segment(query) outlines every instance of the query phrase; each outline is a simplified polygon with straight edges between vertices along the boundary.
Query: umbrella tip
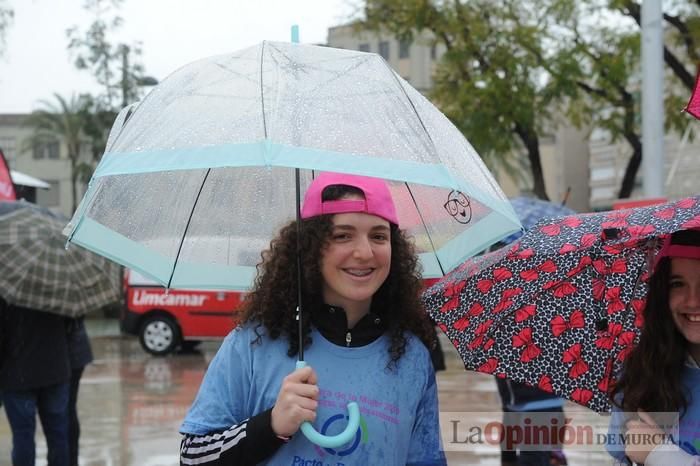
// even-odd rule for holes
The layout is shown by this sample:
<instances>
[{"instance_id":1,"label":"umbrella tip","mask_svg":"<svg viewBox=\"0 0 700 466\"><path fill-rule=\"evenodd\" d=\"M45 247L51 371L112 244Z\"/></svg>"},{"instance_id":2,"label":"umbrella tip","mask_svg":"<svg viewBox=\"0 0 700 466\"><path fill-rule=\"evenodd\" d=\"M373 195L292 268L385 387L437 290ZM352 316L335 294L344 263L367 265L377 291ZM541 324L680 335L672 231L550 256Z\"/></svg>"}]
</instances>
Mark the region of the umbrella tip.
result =
<instances>
[{"instance_id":1,"label":"umbrella tip","mask_svg":"<svg viewBox=\"0 0 700 466\"><path fill-rule=\"evenodd\" d=\"M291 42L294 43L299 43L299 26L295 24L291 26Z\"/></svg>"}]
</instances>

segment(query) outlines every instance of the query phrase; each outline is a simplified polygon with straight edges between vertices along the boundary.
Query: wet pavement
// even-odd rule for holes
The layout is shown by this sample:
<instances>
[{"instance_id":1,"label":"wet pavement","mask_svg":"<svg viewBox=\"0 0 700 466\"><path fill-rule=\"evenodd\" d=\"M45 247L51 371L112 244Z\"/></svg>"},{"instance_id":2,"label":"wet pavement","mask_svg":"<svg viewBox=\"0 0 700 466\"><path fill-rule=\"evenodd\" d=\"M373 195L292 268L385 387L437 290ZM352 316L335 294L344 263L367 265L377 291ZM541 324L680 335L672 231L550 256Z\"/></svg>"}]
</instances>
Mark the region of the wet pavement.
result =
<instances>
[{"instance_id":1,"label":"wet pavement","mask_svg":"<svg viewBox=\"0 0 700 466\"><path fill-rule=\"evenodd\" d=\"M179 354L162 358L151 357L141 349L136 338L119 336L116 321L92 319L87 321L96 361L86 368L81 384L79 399L79 414L82 426L80 464L84 466L169 466L178 464L179 437L178 428L197 391L207 365L217 350L220 342L204 342L196 354ZM488 420L500 411L500 403L492 377L464 371L458 356L450 344L443 340L443 347L446 351L447 370L438 373L438 383L441 412L456 412L483 413ZM500 466L499 448L491 445L470 446L468 451L446 451L450 465L473 465ZM602 451L584 452L566 452L571 466L611 464L609 457ZM10 466L11 435L4 412L0 416L0 466ZM46 446L38 426L37 443L37 466L45 466ZM565 411L583 413L587 410L568 403ZM447 438L443 428L443 438Z\"/></svg>"}]
</instances>

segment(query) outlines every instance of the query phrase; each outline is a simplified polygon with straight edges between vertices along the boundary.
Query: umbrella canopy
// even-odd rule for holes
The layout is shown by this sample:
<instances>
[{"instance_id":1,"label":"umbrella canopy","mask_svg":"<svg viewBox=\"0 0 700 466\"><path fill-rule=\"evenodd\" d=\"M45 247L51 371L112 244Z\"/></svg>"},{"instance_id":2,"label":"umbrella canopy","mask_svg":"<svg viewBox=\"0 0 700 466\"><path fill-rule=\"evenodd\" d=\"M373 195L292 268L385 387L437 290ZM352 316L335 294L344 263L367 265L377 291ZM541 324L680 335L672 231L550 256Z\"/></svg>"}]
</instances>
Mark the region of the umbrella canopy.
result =
<instances>
[{"instance_id":1,"label":"umbrella canopy","mask_svg":"<svg viewBox=\"0 0 700 466\"><path fill-rule=\"evenodd\" d=\"M554 221L543 221L527 231L520 241L510 247L468 261L425 292L424 301L432 317L457 348L467 369L496 375L527 383L572 400L596 411L610 410L607 390L638 337L647 288L648 268L660 236L683 229L700 227L700 195L664 205L625 210L568 216Z\"/></svg>"},{"instance_id":2,"label":"umbrella canopy","mask_svg":"<svg viewBox=\"0 0 700 466\"><path fill-rule=\"evenodd\" d=\"M302 192L318 171L331 171L389 179L401 226L414 236L426 277L439 277L466 258L521 228L516 216L496 182L466 139L429 101L396 74L379 55L315 46L265 42L238 52L197 61L182 68L161 82L138 106L120 114L110 136L110 142L81 205L66 230L70 241L107 256L170 287L244 289L250 287L261 252L281 225L295 218L295 169L299 169Z\"/></svg>"},{"instance_id":3,"label":"umbrella canopy","mask_svg":"<svg viewBox=\"0 0 700 466\"><path fill-rule=\"evenodd\" d=\"M532 228L537 223L546 218L556 218L576 214L575 211L563 205L531 197L521 196L510 199L510 202L522 225L525 230ZM504 239L503 243L509 244L522 236L522 232L518 232Z\"/></svg>"},{"instance_id":4,"label":"umbrella canopy","mask_svg":"<svg viewBox=\"0 0 700 466\"><path fill-rule=\"evenodd\" d=\"M66 220L48 210L23 201L10 202L0 202L0 296L10 304L73 317L78 316L116 302L121 298L120 267L115 263L79 247L66 248L62 230Z\"/></svg>"}]
</instances>

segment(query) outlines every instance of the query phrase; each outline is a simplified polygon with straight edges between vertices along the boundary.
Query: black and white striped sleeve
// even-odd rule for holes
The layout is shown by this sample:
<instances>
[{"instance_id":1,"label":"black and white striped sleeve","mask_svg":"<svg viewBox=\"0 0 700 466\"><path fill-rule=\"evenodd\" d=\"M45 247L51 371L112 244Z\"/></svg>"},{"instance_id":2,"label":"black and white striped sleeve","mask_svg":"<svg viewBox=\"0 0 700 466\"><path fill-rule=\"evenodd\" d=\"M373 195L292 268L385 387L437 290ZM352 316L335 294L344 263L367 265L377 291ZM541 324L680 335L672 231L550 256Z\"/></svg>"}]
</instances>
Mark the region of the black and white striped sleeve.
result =
<instances>
[{"instance_id":1,"label":"black and white striped sleeve","mask_svg":"<svg viewBox=\"0 0 700 466\"><path fill-rule=\"evenodd\" d=\"M229 465L255 465L270 457L286 442L275 435L271 425L271 408L223 431L214 432L202 435L197 435L185 433L181 442L180 455L180 466L203 465L210 466Z\"/></svg>"}]
</instances>

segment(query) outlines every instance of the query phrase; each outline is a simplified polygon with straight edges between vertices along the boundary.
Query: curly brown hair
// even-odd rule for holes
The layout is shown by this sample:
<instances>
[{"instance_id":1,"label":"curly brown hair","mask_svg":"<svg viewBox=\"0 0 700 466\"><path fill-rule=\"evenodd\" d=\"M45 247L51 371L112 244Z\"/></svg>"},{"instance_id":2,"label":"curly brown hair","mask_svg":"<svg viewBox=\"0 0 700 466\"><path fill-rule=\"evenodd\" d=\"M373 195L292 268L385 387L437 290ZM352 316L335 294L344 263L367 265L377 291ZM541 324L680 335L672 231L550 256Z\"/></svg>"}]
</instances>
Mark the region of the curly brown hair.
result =
<instances>
[{"instance_id":1,"label":"curly brown hair","mask_svg":"<svg viewBox=\"0 0 700 466\"><path fill-rule=\"evenodd\" d=\"M270 244L270 248L262 253L262 262L256 266L258 270L253 289L245 298L239 311L239 324L253 322L264 327L271 339L286 337L289 343L288 356L296 356L299 351L299 335L296 313L298 291L297 266L297 222L293 221L283 227ZM394 365L405 352L407 341L405 332L412 332L430 349L436 344L434 328L423 307L420 298L422 285L416 253L412 243L396 225L390 224L392 253L389 276L373 296L371 307L373 312L381 317L391 341L389 350L390 358L389 365ZM309 310L312 314L323 308L321 261L322 250L326 246L332 230L332 215L323 215L301 221L300 249L302 268L302 299L305 315L303 331L305 348L311 344ZM324 200L337 199L354 191L345 189L332 193L329 197L324 190Z\"/></svg>"},{"instance_id":2,"label":"curly brown hair","mask_svg":"<svg viewBox=\"0 0 700 466\"><path fill-rule=\"evenodd\" d=\"M626 359L620 379L615 383L610 392L611 401L625 412L636 412L639 408L649 413L660 412L679 412L684 413L688 406L688 399L682 388L681 378L689 347L688 342L676 327L669 306L669 288L671 268L670 258L664 257L659 262L650 280L647 300L644 311L644 324L639 343ZM671 244L700 245L700 231L685 230L672 234Z\"/></svg>"}]
</instances>

